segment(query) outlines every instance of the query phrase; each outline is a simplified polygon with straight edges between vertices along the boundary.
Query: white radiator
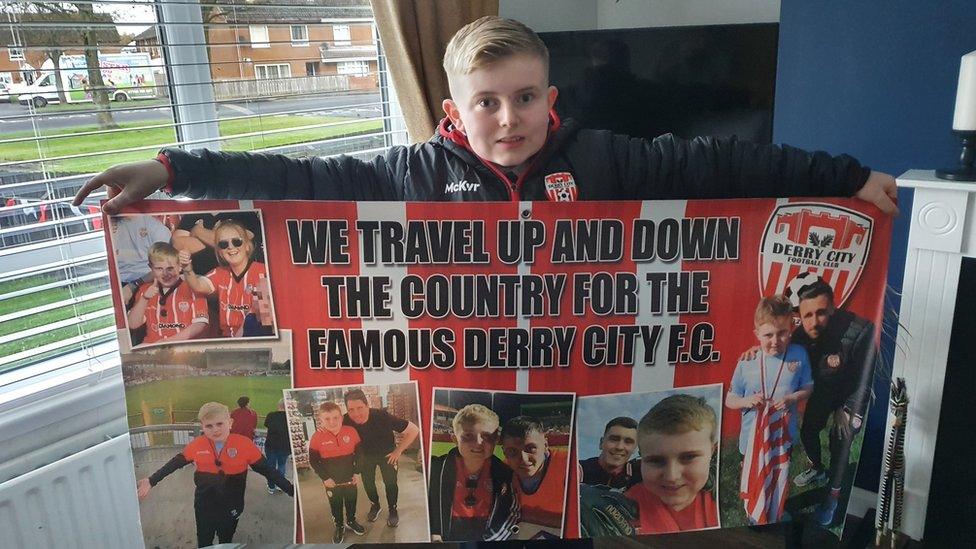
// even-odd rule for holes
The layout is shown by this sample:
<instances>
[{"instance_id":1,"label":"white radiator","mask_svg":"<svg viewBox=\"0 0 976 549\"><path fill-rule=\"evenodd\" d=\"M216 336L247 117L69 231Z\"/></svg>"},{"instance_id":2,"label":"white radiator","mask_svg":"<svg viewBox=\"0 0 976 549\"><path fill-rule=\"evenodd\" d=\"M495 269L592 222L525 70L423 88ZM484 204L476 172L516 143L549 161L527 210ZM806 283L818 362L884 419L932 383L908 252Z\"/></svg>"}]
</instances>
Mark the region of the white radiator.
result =
<instances>
[{"instance_id":1,"label":"white radiator","mask_svg":"<svg viewBox=\"0 0 976 549\"><path fill-rule=\"evenodd\" d=\"M104 353L98 348L4 374L0 378L0 549L43 548L143 548L122 381L118 354L107 344Z\"/></svg>"},{"instance_id":2,"label":"white radiator","mask_svg":"<svg viewBox=\"0 0 976 549\"><path fill-rule=\"evenodd\" d=\"M15 478L0 485L0 548L114 548L127 549L143 546L143 541L138 518L138 503L134 487L135 480L128 435L122 435Z\"/></svg>"}]
</instances>

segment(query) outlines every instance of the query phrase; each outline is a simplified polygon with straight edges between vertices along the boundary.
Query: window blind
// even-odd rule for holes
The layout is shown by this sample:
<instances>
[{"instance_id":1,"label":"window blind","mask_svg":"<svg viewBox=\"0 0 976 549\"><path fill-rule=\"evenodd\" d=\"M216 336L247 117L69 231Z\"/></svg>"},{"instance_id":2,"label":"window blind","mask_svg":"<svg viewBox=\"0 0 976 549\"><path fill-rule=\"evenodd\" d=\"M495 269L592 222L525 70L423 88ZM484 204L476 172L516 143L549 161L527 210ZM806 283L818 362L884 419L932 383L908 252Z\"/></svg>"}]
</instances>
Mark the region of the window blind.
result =
<instances>
[{"instance_id":1,"label":"window blind","mask_svg":"<svg viewBox=\"0 0 976 549\"><path fill-rule=\"evenodd\" d=\"M68 2L9 2L0 3L0 366L0 387L13 370L24 372L44 371L43 364L64 365L64 358L97 345L100 353L115 336L99 202L106 194L96 194L77 209L69 201L89 177L119 162L153 158L160 147L173 147L272 152L291 156L348 154L366 158L408 141L367 0L112 0L100 2L79 0Z\"/></svg>"}]
</instances>

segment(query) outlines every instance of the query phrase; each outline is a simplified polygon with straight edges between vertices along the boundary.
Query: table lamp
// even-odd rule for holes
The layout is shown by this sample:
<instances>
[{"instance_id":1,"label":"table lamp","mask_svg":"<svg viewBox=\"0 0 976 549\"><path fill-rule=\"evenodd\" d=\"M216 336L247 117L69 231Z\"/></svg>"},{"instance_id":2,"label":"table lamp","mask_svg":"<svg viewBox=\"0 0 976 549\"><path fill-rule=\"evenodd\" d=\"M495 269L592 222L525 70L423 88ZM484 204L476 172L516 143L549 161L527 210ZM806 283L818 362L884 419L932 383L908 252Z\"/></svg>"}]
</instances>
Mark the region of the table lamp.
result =
<instances>
[{"instance_id":1,"label":"table lamp","mask_svg":"<svg viewBox=\"0 0 976 549\"><path fill-rule=\"evenodd\" d=\"M962 141L962 150L958 167L950 169L942 169L936 170L936 176L942 179L958 181L976 181L976 168L973 163L976 158L976 50L963 56L961 62L953 122L953 131Z\"/></svg>"}]
</instances>

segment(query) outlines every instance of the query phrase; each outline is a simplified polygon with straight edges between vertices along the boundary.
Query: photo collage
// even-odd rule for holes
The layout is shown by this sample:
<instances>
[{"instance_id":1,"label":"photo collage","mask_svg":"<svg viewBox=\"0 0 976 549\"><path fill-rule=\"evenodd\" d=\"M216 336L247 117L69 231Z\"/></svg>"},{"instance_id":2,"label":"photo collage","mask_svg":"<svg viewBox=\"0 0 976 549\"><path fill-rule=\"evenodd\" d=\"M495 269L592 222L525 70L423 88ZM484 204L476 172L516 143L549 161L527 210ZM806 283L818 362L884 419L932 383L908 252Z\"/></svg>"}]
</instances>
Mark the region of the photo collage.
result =
<instances>
[{"instance_id":1,"label":"photo collage","mask_svg":"<svg viewBox=\"0 0 976 549\"><path fill-rule=\"evenodd\" d=\"M258 209L203 212L123 214L110 219L109 230L125 391L143 529L147 546L193 547L221 543L365 543L527 540L657 534L779 522L796 513L819 512L823 503L845 498L861 444L856 433L843 434L836 404L813 387L832 372L814 372L803 346L803 320L794 325L796 306L785 297L763 299L755 314L755 347L744 350L728 382L696 384L664 390L590 395L562 392L467 389L405 381L345 383L295 388L293 339L306 336L280 325L272 289L275 274L266 257L265 223ZM819 465L828 456L834 468Z\"/></svg>"}]
</instances>

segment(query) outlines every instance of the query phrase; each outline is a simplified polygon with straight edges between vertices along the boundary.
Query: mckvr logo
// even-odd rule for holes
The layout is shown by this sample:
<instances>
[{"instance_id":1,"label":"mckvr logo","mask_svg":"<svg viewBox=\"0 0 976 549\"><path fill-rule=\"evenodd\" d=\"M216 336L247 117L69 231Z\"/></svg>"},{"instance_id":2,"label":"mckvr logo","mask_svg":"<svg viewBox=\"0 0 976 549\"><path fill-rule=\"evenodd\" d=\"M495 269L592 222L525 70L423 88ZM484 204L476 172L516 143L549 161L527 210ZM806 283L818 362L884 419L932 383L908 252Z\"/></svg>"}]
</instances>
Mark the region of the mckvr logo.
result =
<instances>
[{"instance_id":1,"label":"mckvr logo","mask_svg":"<svg viewBox=\"0 0 976 549\"><path fill-rule=\"evenodd\" d=\"M469 191L475 191L480 187L481 183L470 183L465 180L461 180L461 181L450 183L446 186L445 193L453 193Z\"/></svg>"}]
</instances>

